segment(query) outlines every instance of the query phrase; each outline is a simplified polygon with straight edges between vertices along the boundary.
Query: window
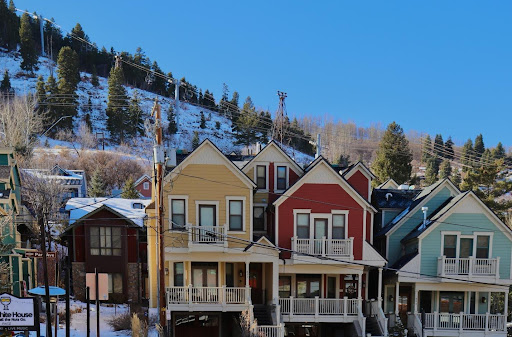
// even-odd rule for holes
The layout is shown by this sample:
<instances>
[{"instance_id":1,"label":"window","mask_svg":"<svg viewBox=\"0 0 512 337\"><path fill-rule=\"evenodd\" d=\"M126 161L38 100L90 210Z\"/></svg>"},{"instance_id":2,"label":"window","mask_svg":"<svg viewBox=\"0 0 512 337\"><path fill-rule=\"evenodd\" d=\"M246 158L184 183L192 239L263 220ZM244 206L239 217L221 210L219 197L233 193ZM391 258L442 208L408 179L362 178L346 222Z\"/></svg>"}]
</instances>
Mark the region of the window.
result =
<instances>
[{"instance_id":1,"label":"window","mask_svg":"<svg viewBox=\"0 0 512 337\"><path fill-rule=\"evenodd\" d=\"M336 298L336 277L327 277L327 298Z\"/></svg>"},{"instance_id":2,"label":"window","mask_svg":"<svg viewBox=\"0 0 512 337\"><path fill-rule=\"evenodd\" d=\"M217 287L217 263L192 263L192 283L194 287Z\"/></svg>"},{"instance_id":3,"label":"window","mask_svg":"<svg viewBox=\"0 0 512 337\"><path fill-rule=\"evenodd\" d=\"M108 274L108 293L111 294L122 294L123 292L123 283L122 274L118 273L114 273L116 274Z\"/></svg>"},{"instance_id":4,"label":"window","mask_svg":"<svg viewBox=\"0 0 512 337\"><path fill-rule=\"evenodd\" d=\"M445 235L444 238L444 248L443 255L449 258L455 258L456 256L457 236L455 235Z\"/></svg>"},{"instance_id":5,"label":"window","mask_svg":"<svg viewBox=\"0 0 512 337\"><path fill-rule=\"evenodd\" d=\"M183 262L178 262L174 263L174 286L184 286L184 267Z\"/></svg>"},{"instance_id":6,"label":"window","mask_svg":"<svg viewBox=\"0 0 512 337\"><path fill-rule=\"evenodd\" d=\"M149 190L149 182L144 182L143 185L143 189L145 190Z\"/></svg>"},{"instance_id":7,"label":"window","mask_svg":"<svg viewBox=\"0 0 512 337\"><path fill-rule=\"evenodd\" d=\"M121 256L121 228L117 227L90 227L90 254L93 255L117 256Z\"/></svg>"},{"instance_id":8,"label":"window","mask_svg":"<svg viewBox=\"0 0 512 337\"><path fill-rule=\"evenodd\" d=\"M133 203L132 206L133 209L144 209L144 205L141 203Z\"/></svg>"},{"instance_id":9,"label":"window","mask_svg":"<svg viewBox=\"0 0 512 337\"><path fill-rule=\"evenodd\" d=\"M216 226L216 206L214 205L199 205L199 226L207 226L211 227Z\"/></svg>"},{"instance_id":10,"label":"window","mask_svg":"<svg viewBox=\"0 0 512 337\"><path fill-rule=\"evenodd\" d=\"M459 257L462 258L469 258L473 253L473 238L461 238L460 241L460 246Z\"/></svg>"},{"instance_id":11,"label":"window","mask_svg":"<svg viewBox=\"0 0 512 337\"><path fill-rule=\"evenodd\" d=\"M226 266L226 286L229 287L234 287L235 282L234 271L234 264L232 263L226 263L225 268Z\"/></svg>"},{"instance_id":12,"label":"window","mask_svg":"<svg viewBox=\"0 0 512 337\"><path fill-rule=\"evenodd\" d=\"M242 231L243 229L243 202L239 200L230 200L229 203L229 230L236 231Z\"/></svg>"},{"instance_id":13,"label":"window","mask_svg":"<svg viewBox=\"0 0 512 337\"><path fill-rule=\"evenodd\" d=\"M313 298L316 296L320 296L320 287L321 279L320 275L297 275L297 298Z\"/></svg>"},{"instance_id":14,"label":"window","mask_svg":"<svg viewBox=\"0 0 512 337\"><path fill-rule=\"evenodd\" d=\"M257 165L259 166L256 166L256 180L257 188L260 189L267 189L267 185L266 170L266 166L261 165Z\"/></svg>"},{"instance_id":15,"label":"window","mask_svg":"<svg viewBox=\"0 0 512 337\"><path fill-rule=\"evenodd\" d=\"M280 276L279 279L279 297L282 298L290 297L291 295L291 276Z\"/></svg>"},{"instance_id":16,"label":"window","mask_svg":"<svg viewBox=\"0 0 512 337\"><path fill-rule=\"evenodd\" d=\"M343 214L338 215L338 214L332 216L332 239L345 239L345 215Z\"/></svg>"},{"instance_id":17,"label":"window","mask_svg":"<svg viewBox=\"0 0 512 337\"><path fill-rule=\"evenodd\" d=\"M464 292L448 292L440 291L440 303L439 307L441 312L446 313L459 313L464 311Z\"/></svg>"},{"instance_id":18,"label":"window","mask_svg":"<svg viewBox=\"0 0 512 337\"><path fill-rule=\"evenodd\" d=\"M172 225L172 229L182 229L186 226L185 219L185 200L183 199L172 199L171 203Z\"/></svg>"},{"instance_id":19,"label":"window","mask_svg":"<svg viewBox=\"0 0 512 337\"><path fill-rule=\"evenodd\" d=\"M285 190L287 187L287 171L286 173L287 167L285 166L278 166L277 169L277 190Z\"/></svg>"},{"instance_id":20,"label":"window","mask_svg":"<svg viewBox=\"0 0 512 337\"><path fill-rule=\"evenodd\" d=\"M489 258L489 247L490 237L488 236L479 236L481 235L477 236L476 258Z\"/></svg>"},{"instance_id":21,"label":"window","mask_svg":"<svg viewBox=\"0 0 512 337\"><path fill-rule=\"evenodd\" d=\"M310 222L309 214L305 213L300 213L302 214L297 214L297 234L298 238L306 239L310 237L310 231L309 220Z\"/></svg>"},{"instance_id":22,"label":"window","mask_svg":"<svg viewBox=\"0 0 512 337\"><path fill-rule=\"evenodd\" d=\"M253 227L254 231L265 231L265 217L264 219L265 214L264 207L257 206L253 208Z\"/></svg>"}]
</instances>

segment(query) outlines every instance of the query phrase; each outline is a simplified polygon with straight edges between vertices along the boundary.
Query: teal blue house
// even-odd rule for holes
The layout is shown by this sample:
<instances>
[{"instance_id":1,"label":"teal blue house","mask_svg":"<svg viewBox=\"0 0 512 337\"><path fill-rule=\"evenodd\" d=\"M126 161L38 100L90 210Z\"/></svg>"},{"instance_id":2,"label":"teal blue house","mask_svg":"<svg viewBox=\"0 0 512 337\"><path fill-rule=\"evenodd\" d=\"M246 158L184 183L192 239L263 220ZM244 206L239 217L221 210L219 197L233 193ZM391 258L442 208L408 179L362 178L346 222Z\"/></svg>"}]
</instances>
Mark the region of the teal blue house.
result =
<instances>
[{"instance_id":1,"label":"teal blue house","mask_svg":"<svg viewBox=\"0 0 512 337\"><path fill-rule=\"evenodd\" d=\"M461 192L446 178L424 189L416 192L387 189L374 191L375 203L379 203L380 222L376 222L374 228L376 246L388 261L388 269L384 274L384 312L388 313L391 322L400 321L418 336L506 336L506 329L509 287L512 283L511 267L512 245L512 231L472 192ZM400 205L402 209L393 208L388 205Z\"/></svg>"}]
</instances>

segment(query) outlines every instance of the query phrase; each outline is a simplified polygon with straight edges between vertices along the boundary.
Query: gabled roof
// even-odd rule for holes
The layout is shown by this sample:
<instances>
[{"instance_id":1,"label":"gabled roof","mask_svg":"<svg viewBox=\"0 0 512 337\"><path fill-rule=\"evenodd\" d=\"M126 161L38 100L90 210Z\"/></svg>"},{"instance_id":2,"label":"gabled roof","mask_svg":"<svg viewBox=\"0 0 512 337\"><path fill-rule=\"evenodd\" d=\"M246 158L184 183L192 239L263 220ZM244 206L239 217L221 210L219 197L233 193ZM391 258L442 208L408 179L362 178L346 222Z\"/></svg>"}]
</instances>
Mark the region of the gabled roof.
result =
<instances>
[{"instance_id":1,"label":"gabled roof","mask_svg":"<svg viewBox=\"0 0 512 337\"><path fill-rule=\"evenodd\" d=\"M363 173L364 174L370 177L370 179L374 179L376 178L374 174L360 161L358 161L358 162L351 166L343 172L343 176L347 179L348 179L358 170L362 171Z\"/></svg>"},{"instance_id":2,"label":"gabled roof","mask_svg":"<svg viewBox=\"0 0 512 337\"><path fill-rule=\"evenodd\" d=\"M248 186L252 188L256 188L256 184L237 166L225 156L215 144L208 139L205 139L200 145L181 162L168 173L167 177L180 174L179 172L192 162L193 163L194 158L200 154L206 148L210 148L220 161L224 164ZM207 157L209 158L203 158L205 161L205 163L211 162L213 158ZM164 181L168 181L168 179L164 179Z\"/></svg>"},{"instance_id":3,"label":"gabled roof","mask_svg":"<svg viewBox=\"0 0 512 337\"><path fill-rule=\"evenodd\" d=\"M244 169L248 168L251 164L260 160L259 158L261 158L269 149L274 148L288 160L292 165L295 169L296 172L302 173L304 170L280 147L276 141L272 140L261 150L261 151L248 162L244 165L242 169Z\"/></svg>"},{"instance_id":4,"label":"gabled roof","mask_svg":"<svg viewBox=\"0 0 512 337\"><path fill-rule=\"evenodd\" d=\"M375 188L380 189L385 189L383 188L390 189L396 189L400 186L399 185L394 179L390 178Z\"/></svg>"},{"instance_id":5,"label":"gabled roof","mask_svg":"<svg viewBox=\"0 0 512 337\"><path fill-rule=\"evenodd\" d=\"M312 167L297 181L276 200L273 205L277 206L280 204L298 189L313 173L316 170L320 167L323 166L327 167L332 173L335 178L344 188L360 205L364 205L369 208L375 212L377 211L368 201L348 183L346 179L339 174L322 156L318 158L322 158Z\"/></svg>"},{"instance_id":6,"label":"gabled roof","mask_svg":"<svg viewBox=\"0 0 512 337\"><path fill-rule=\"evenodd\" d=\"M418 252L414 252L405 255L399 258L394 264L390 266L390 270L391 268L394 273L396 271L394 270L399 270L406 265L415 257L418 255Z\"/></svg>"},{"instance_id":7,"label":"gabled roof","mask_svg":"<svg viewBox=\"0 0 512 337\"><path fill-rule=\"evenodd\" d=\"M142 182L143 180L148 179L151 183L151 179L149 175L145 174L142 175L142 176L137 179L134 183L135 187L136 186Z\"/></svg>"}]
</instances>

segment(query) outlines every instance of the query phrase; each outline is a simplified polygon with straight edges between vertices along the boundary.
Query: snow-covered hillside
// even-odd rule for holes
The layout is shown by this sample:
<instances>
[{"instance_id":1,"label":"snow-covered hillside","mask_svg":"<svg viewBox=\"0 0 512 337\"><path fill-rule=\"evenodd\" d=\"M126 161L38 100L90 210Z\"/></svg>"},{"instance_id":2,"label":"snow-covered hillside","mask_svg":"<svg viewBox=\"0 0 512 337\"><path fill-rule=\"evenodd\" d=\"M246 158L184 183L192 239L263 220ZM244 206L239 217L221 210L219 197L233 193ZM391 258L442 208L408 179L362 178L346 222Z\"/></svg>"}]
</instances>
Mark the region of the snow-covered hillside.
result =
<instances>
[{"instance_id":1,"label":"snow-covered hillside","mask_svg":"<svg viewBox=\"0 0 512 337\"><path fill-rule=\"evenodd\" d=\"M180 101L180 107L177 116L178 132L167 146L190 150L194 131L198 131L200 140L208 138L216 144L223 152L227 153L240 150L240 146L234 145L235 138L232 133L231 121L220 113L186 103ZM79 115L75 122L75 128L86 113L90 113L93 126L93 132L104 132L108 139L106 128L106 111L108 96L108 84L106 78L99 77L99 87L94 87L91 83L91 74L81 72L81 81L78 86ZM37 77L42 75L45 82L52 71L56 78L56 63L46 58L39 57L39 68L34 75L28 76L20 69L21 58L18 53L13 52L9 53L0 48L0 75L7 69L10 75L11 85L16 94L22 95L31 92L35 92ZM150 92L126 86L127 94L131 97L134 91L138 92L141 103L141 107L145 115L144 120L149 119L152 107L156 97L160 103L164 127L167 127L167 114L170 104L174 104L174 100ZM285 150L300 163L304 164L311 161L312 157L289 148ZM206 118L206 128L200 129L200 116L201 110ZM89 112L83 109L88 107L89 98L91 99L92 108ZM59 142L60 146L65 146L65 142ZM217 124L221 124L219 129L215 129Z\"/></svg>"}]
</instances>

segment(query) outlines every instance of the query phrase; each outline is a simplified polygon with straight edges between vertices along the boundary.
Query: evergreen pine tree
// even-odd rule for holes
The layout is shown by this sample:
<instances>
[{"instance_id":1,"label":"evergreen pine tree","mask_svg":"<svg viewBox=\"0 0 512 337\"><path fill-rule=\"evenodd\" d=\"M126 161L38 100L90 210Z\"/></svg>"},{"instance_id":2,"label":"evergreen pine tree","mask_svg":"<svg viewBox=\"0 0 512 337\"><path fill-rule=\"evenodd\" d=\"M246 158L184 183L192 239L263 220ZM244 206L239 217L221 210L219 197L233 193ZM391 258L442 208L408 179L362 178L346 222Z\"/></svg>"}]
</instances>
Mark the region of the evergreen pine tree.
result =
<instances>
[{"instance_id":1,"label":"evergreen pine tree","mask_svg":"<svg viewBox=\"0 0 512 337\"><path fill-rule=\"evenodd\" d=\"M468 139L466 143L464 145L462 149L461 156L461 164L464 166L463 169L465 172L469 170L469 167L474 167L475 163L473 155L473 143L471 139Z\"/></svg>"},{"instance_id":2,"label":"evergreen pine tree","mask_svg":"<svg viewBox=\"0 0 512 337\"><path fill-rule=\"evenodd\" d=\"M461 174L460 174L459 170L456 170L452 177L452 181L456 187L457 186L459 188L461 184L462 180Z\"/></svg>"},{"instance_id":3,"label":"evergreen pine tree","mask_svg":"<svg viewBox=\"0 0 512 337\"><path fill-rule=\"evenodd\" d=\"M84 122L88 129L91 134L93 131L93 127L91 119L90 113L86 113L84 116ZM89 100L90 102L90 97Z\"/></svg>"},{"instance_id":4,"label":"evergreen pine tree","mask_svg":"<svg viewBox=\"0 0 512 337\"><path fill-rule=\"evenodd\" d=\"M445 158L451 160L455 159L454 158L454 151L453 146L454 144L451 137L450 135L444 145L444 150Z\"/></svg>"},{"instance_id":5,"label":"evergreen pine tree","mask_svg":"<svg viewBox=\"0 0 512 337\"><path fill-rule=\"evenodd\" d=\"M438 174L439 168L437 165L437 160L436 162L435 158L430 158L427 163L425 174L425 182L428 186L436 182L438 178Z\"/></svg>"},{"instance_id":6,"label":"evergreen pine tree","mask_svg":"<svg viewBox=\"0 0 512 337\"><path fill-rule=\"evenodd\" d=\"M0 93L7 94L11 92L12 91L9 74L7 68L4 72L4 75L2 80L0 83Z\"/></svg>"},{"instance_id":7,"label":"evergreen pine tree","mask_svg":"<svg viewBox=\"0 0 512 337\"><path fill-rule=\"evenodd\" d=\"M57 121L58 117L58 89L55 77L50 75L46 82L45 89L47 94L46 99L46 112L47 110L46 124L48 127L52 124ZM53 127L49 132L53 135L56 131Z\"/></svg>"},{"instance_id":8,"label":"evergreen pine tree","mask_svg":"<svg viewBox=\"0 0 512 337\"><path fill-rule=\"evenodd\" d=\"M446 178L450 178L452 174L452 168L449 160L445 159L441 164L439 170L439 178L442 179Z\"/></svg>"},{"instance_id":9,"label":"evergreen pine tree","mask_svg":"<svg viewBox=\"0 0 512 337\"><path fill-rule=\"evenodd\" d=\"M489 149L485 149L481 159L481 162L483 163L482 167L483 166L487 165L495 161L492 155L492 151Z\"/></svg>"},{"instance_id":10,"label":"evergreen pine tree","mask_svg":"<svg viewBox=\"0 0 512 337\"><path fill-rule=\"evenodd\" d=\"M236 134L235 137L236 139L235 144L248 146L254 143L259 140L259 135L256 129L259 122L259 118L254 106L252 100L249 95L246 99L240 114L236 120L233 124L233 130Z\"/></svg>"},{"instance_id":11,"label":"evergreen pine tree","mask_svg":"<svg viewBox=\"0 0 512 337\"><path fill-rule=\"evenodd\" d=\"M0 46L5 47L9 46L8 45L9 35L8 31L9 29L13 29L13 27L9 27L9 21L10 17L7 2L6 0L0 0Z\"/></svg>"},{"instance_id":12,"label":"evergreen pine tree","mask_svg":"<svg viewBox=\"0 0 512 337\"><path fill-rule=\"evenodd\" d=\"M38 105L38 112L41 113L46 110L46 92L45 83L42 76L43 75L39 75L36 84L36 97Z\"/></svg>"},{"instance_id":13,"label":"evergreen pine tree","mask_svg":"<svg viewBox=\"0 0 512 337\"><path fill-rule=\"evenodd\" d=\"M501 142L499 142L492 152L492 157L497 160L498 159L502 159L506 157L506 153L504 148Z\"/></svg>"},{"instance_id":14,"label":"evergreen pine tree","mask_svg":"<svg viewBox=\"0 0 512 337\"><path fill-rule=\"evenodd\" d=\"M176 123L176 119L173 106L171 103L169 106L167 117L168 121L168 134L171 135L175 135L178 130L177 124Z\"/></svg>"},{"instance_id":15,"label":"evergreen pine tree","mask_svg":"<svg viewBox=\"0 0 512 337\"><path fill-rule=\"evenodd\" d=\"M127 111L128 100L126 90L123 85L124 81L124 75L121 67L113 67L110 72L110 75L108 79L108 100L106 112L107 118L107 129L110 133L110 136L113 141L118 143L123 141L126 135L125 122L128 120Z\"/></svg>"},{"instance_id":16,"label":"evergreen pine tree","mask_svg":"<svg viewBox=\"0 0 512 337\"><path fill-rule=\"evenodd\" d=\"M24 13L21 18L21 23L19 31L20 41L20 52L22 59L21 65L20 66L23 70L31 72L35 69L38 61L38 57L36 51L36 46L35 42L33 38L30 17L27 13Z\"/></svg>"},{"instance_id":17,"label":"evergreen pine tree","mask_svg":"<svg viewBox=\"0 0 512 337\"><path fill-rule=\"evenodd\" d=\"M394 179L399 185L409 180L411 177L412 165L411 167L412 155L408 141L406 138L402 128L396 122L392 122L387 128L382 137L377 151L376 158L372 166L374 172L377 177L375 183L381 183L390 178Z\"/></svg>"},{"instance_id":18,"label":"evergreen pine tree","mask_svg":"<svg viewBox=\"0 0 512 337\"><path fill-rule=\"evenodd\" d=\"M221 125L220 121L216 121L215 123L215 127L218 131L220 129Z\"/></svg>"},{"instance_id":19,"label":"evergreen pine tree","mask_svg":"<svg viewBox=\"0 0 512 337\"><path fill-rule=\"evenodd\" d=\"M192 149L195 150L198 146L199 148L200 143L199 136L197 131L194 131L193 134L192 145Z\"/></svg>"},{"instance_id":20,"label":"evergreen pine tree","mask_svg":"<svg viewBox=\"0 0 512 337\"><path fill-rule=\"evenodd\" d=\"M144 131L144 125L142 113L142 110L140 106L140 99L138 93L134 89L133 95L130 101L128 111L128 118L126 124L127 135L133 138L142 135Z\"/></svg>"},{"instance_id":21,"label":"evergreen pine tree","mask_svg":"<svg viewBox=\"0 0 512 337\"><path fill-rule=\"evenodd\" d=\"M483 154L484 154L485 148L482 134L479 134L475 139L473 149L474 155L476 162L477 166L480 166L480 162Z\"/></svg>"},{"instance_id":22,"label":"evergreen pine tree","mask_svg":"<svg viewBox=\"0 0 512 337\"><path fill-rule=\"evenodd\" d=\"M204 94L203 96L202 89L199 90L198 103L200 105L205 105Z\"/></svg>"},{"instance_id":23,"label":"evergreen pine tree","mask_svg":"<svg viewBox=\"0 0 512 337\"><path fill-rule=\"evenodd\" d=\"M154 75L154 79L152 85L152 91L160 95L164 94L166 90L166 80L163 78L163 73L158 64L155 60L150 68L158 75Z\"/></svg>"},{"instance_id":24,"label":"evergreen pine tree","mask_svg":"<svg viewBox=\"0 0 512 337\"><path fill-rule=\"evenodd\" d=\"M9 18L8 25L9 29L7 29L8 35L8 50L15 50L20 39L19 31L20 29L20 20L16 13L16 8L14 4L13 0L10 0L9 3L8 13L9 11L8 18Z\"/></svg>"},{"instance_id":25,"label":"evergreen pine tree","mask_svg":"<svg viewBox=\"0 0 512 337\"><path fill-rule=\"evenodd\" d=\"M91 83L94 87L98 87L99 85L99 79L97 75L97 72L96 65L93 65L91 81Z\"/></svg>"},{"instance_id":26,"label":"evergreen pine tree","mask_svg":"<svg viewBox=\"0 0 512 337\"><path fill-rule=\"evenodd\" d=\"M200 111L200 127L201 129L205 129L206 127L206 122L205 117L203 111Z\"/></svg>"},{"instance_id":27,"label":"evergreen pine tree","mask_svg":"<svg viewBox=\"0 0 512 337\"><path fill-rule=\"evenodd\" d=\"M55 127L57 129L66 129L71 130L73 125L73 119L78 114L77 107L78 105L76 92L80 81L79 66L78 56L76 52L69 47L63 47L59 52L57 64L58 64L58 93L60 97L59 103L62 105L58 107L58 117L71 116L72 118L66 118L60 121Z\"/></svg>"},{"instance_id":28,"label":"evergreen pine tree","mask_svg":"<svg viewBox=\"0 0 512 337\"><path fill-rule=\"evenodd\" d=\"M139 193L135 187L135 186L134 182L132 178L128 178L123 187L121 195L121 198L128 199L136 199L140 198L140 197Z\"/></svg>"},{"instance_id":29,"label":"evergreen pine tree","mask_svg":"<svg viewBox=\"0 0 512 337\"><path fill-rule=\"evenodd\" d=\"M444 142L441 134L436 134L434 141L433 150L434 155L438 168L444 157Z\"/></svg>"},{"instance_id":30,"label":"evergreen pine tree","mask_svg":"<svg viewBox=\"0 0 512 337\"><path fill-rule=\"evenodd\" d=\"M432 156L433 151L432 150L432 141L430 135L429 136L428 133L423 142L423 146L421 162L423 163L427 163L428 161Z\"/></svg>"},{"instance_id":31,"label":"evergreen pine tree","mask_svg":"<svg viewBox=\"0 0 512 337\"><path fill-rule=\"evenodd\" d=\"M107 193L106 192L106 184L105 186L103 175L100 169L97 169L93 172L89 186L88 193L89 197L105 197Z\"/></svg>"},{"instance_id":32,"label":"evergreen pine tree","mask_svg":"<svg viewBox=\"0 0 512 337\"><path fill-rule=\"evenodd\" d=\"M237 91L234 91L232 95L232 98L229 103L229 110L228 108L230 119L231 117L232 122L236 122L236 121L238 117L239 99L239 95Z\"/></svg>"},{"instance_id":33,"label":"evergreen pine tree","mask_svg":"<svg viewBox=\"0 0 512 337\"><path fill-rule=\"evenodd\" d=\"M347 167L349 166L351 161L350 160L350 155L346 155L342 153L341 153L336 163L342 167Z\"/></svg>"}]
</instances>

